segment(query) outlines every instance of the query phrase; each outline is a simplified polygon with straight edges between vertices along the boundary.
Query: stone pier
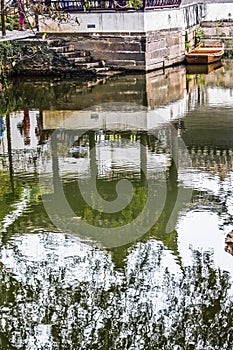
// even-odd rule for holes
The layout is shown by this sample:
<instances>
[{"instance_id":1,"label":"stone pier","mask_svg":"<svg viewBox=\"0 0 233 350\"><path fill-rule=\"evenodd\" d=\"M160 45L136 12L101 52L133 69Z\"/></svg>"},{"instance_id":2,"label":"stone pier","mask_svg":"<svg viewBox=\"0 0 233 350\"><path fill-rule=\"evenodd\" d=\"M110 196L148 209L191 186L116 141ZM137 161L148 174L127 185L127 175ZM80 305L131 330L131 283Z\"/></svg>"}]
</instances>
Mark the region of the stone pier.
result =
<instances>
[{"instance_id":1,"label":"stone pier","mask_svg":"<svg viewBox=\"0 0 233 350\"><path fill-rule=\"evenodd\" d=\"M48 18L39 18L39 30L36 37L41 39L46 37L45 46L49 47L51 43L62 47L52 47L56 53L64 53L63 57L69 58L70 62L75 61L76 65L72 64L66 69L72 72L81 70L85 71L85 67L91 66L92 70L101 72L107 67L117 70L139 71L146 72L168 67L185 61L185 51L195 46L195 35L197 31L204 33L204 41L208 44L224 44L226 50L231 54L233 47L233 3L226 0L219 3L213 3L208 0L204 2L199 2L188 0L183 0L180 6L175 8L165 8L145 10L113 11L70 12L70 22L59 24ZM35 61L35 68L48 74L57 69L49 59L48 68ZM21 45L28 44L34 46L39 43L43 44L42 39L37 44L35 40L21 41ZM31 62L27 67L20 67L19 71L26 71L32 66ZM94 67L95 62L99 62L98 68ZM84 61L89 63L82 65Z\"/></svg>"},{"instance_id":2,"label":"stone pier","mask_svg":"<svg viewBox=\"0 0 233 350\"><path fill-rule=\"evenodd\" d=\"M100 13L96 12L86 13L71 13L71 19L70 23L59 25L48 19L47 21L40 21L39 29L41 33L46 33L46 38L53 39L64 38L67 45L73 45L75 50L85 50L91 53L94 60L104 60L106 65L117 69L147 71L167 67L184 61L185 55L185 43L187 39L187 31L191 41L193 41L195 27L199 25L204 15L204 9L202 4L190 4L177 8L156 9L148 11L106 12Z\"/></svg>"}]
</instances>

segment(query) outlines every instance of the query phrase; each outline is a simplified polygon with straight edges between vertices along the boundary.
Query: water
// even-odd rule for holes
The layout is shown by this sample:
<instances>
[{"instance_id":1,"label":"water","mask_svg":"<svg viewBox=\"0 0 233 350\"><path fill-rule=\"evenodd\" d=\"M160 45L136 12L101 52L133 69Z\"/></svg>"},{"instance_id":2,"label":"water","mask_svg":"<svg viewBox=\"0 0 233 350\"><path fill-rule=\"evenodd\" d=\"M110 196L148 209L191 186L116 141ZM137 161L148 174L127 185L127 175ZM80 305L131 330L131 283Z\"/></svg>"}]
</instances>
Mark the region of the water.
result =
<instances>
[{"instance_id":1,"label":"water","mask_svg":"<svg viewBox=\"0 0 233 350\"><path fill-rule=\"evenodd\" d=\"M1 292L0 349L132 349L201 349L232 349L232 335L233 257L226 249L225 236L232 230L233 132L233 66L230 60L211 72L186 72L186 67L178 67L142 75L119 76L109 80L85 81L36 80L12 81L7 92L1 93L0 194L1 249L0 254L0 284Z\"/></svg>"}]
</instances>

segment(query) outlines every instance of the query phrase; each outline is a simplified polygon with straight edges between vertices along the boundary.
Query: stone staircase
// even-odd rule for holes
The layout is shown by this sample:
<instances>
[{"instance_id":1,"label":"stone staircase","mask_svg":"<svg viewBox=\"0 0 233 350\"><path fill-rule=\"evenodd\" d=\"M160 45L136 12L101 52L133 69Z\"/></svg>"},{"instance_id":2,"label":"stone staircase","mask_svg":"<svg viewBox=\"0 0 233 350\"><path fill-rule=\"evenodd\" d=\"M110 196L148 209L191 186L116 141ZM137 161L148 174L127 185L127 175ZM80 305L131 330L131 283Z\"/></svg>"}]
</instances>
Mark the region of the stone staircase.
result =
<instances>
[{"instance_id":1,"label":"stone staircase","mask_svg":"<svg viewBox=\"0 0 233 350\"><path fill-rule=\"evenodd\" d=\"M205 34L205 44L208 45L224 45L225 56L229 56L228 55L232 58L233 52L233 21L224 21L222 22L204 22L201 24L201 28L202 28Z\"/></svg>"},{"instance_id":2,"label":"stone staircase","mask_svg":"<svg viewBox=\"0 0 233 350\"><path fill-rule=\"evenodd\" d=\"M18 65L18 69L22 74L33 75L49 75L47 74L57 75L76 76L74 75L95 77L100 79L104 79L121 73L121 71L112 70L111 67L105 66L105 61L101 60L97 61L94 60L89 51L75 49L74 45L67 43L64 38L46 38L39 37L29 37L16 40L22 46L25 53Z\"/></svg>"},{"instance_id":3,"label":"stone staircase","mask_svg":"<svg viewBox=\"0 0 233 350\"><path fill-rule=\"evenodd\" d=\"M114 71L109 67L105 66L104 60L94 61L89 51L79 50L75 49L74 45L70 44L66 44L63 39L50 39L46 41L48 49L54 52L59 57L63 57L68 61L71 68L73 72L75 72L92 75L99 77L106 77L114 75L121 73Z\"/></svg>"}]
</instances>

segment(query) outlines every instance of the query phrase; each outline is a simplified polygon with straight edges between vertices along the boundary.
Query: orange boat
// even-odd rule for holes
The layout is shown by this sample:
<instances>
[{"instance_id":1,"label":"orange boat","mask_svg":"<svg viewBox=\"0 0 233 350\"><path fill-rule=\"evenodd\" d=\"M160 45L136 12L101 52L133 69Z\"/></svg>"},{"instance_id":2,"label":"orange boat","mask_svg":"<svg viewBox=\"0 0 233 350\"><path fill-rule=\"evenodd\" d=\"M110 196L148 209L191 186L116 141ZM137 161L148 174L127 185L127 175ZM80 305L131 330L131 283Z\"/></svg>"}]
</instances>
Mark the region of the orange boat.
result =
<instances>
[{"instance_id":1,"label":"orange boat","mask_svg":"<svg viewBox=\"0 0 233 350\"><path fill-rule=\"evenodd\" d=\"M186 59L189 65L190 64L206 64L213 63L219 61L222 57L224 53L224 47L222 46L205 46L201 44L193 50L185 54Z\"/></svg>"}]
</instances>

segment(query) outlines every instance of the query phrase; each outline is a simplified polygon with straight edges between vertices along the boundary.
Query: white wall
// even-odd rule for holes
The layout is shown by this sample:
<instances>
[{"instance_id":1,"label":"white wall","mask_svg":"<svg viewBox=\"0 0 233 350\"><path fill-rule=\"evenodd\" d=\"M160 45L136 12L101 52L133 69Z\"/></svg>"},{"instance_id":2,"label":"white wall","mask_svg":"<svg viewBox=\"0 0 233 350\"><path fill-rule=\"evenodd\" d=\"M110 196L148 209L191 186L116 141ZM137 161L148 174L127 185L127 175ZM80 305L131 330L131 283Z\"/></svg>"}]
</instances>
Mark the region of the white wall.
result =
<instances>
[{"instance_id":1,"label":"white wall","mask_svg":"<svg viewBox=\"0 0 233 350\"><path fill-rule=\"evenodd\" d=\"M158 30L176 28L182 28L183 26L182 15L182 11L179 9L174 9L172 10L168 9L165 9L161 10L149 11L144 13L145 17L145 25L144 30L147 31Z\"/></svg>"},{"instance_id":2,"label":"white wall","mask_svg":"<svg viewBox=\"0 0 233 350\"><path fill-rule=\"evenodd\" d=\"M191 5L186 8L182 7L178 9L165 9L142 12L131 11L129 12L83 13L71 13L71 21L67 24L63 24L59 25L49 19L45 22L40 19L40 31L45 32L67 32L74 33L74 32L87 33L143 33L147 31L168 29L175 28L180 28L185 29L186 25L186 20L187 10L188 8L189 24L194 25L196 24L196 7ZM79 26L77 23L78 20Z\"/></svg>"},{"instance_id":3,"label":"white wall","mask_svg":"<svg viewBox=\"0 0 233 350\"><path fill-rule=\"evenodd\" d=\"M206 4L206 10L205 21L209 21L226 20L230 19L233 20L233 2L229 3L230 2L226 3L222 3ZM230 17L229 15L230 13Z\"/></svg>"},{"instance_id":4,"label":"white wall","mask_svg":"<svg viewBox=\"0 0 233 350\"><path fill-rule=\"evenodd\" d=\"M40 31L44 32L54 32L87 33L103 33L134 32L144 32L144 12L126 12L92 13L71 13L71 21L67 24L63 24L59 25L56 23L48 19L46 22L40 21ZM77 25L76 18L79 23ZM92 26L92 28L88 27Z\"/></svg>"},{"instance_id":5,"label":"white wall","mask_svg":"<svg viewBox=\"0 0 233 350\"><path fill-rule=\"evenodd\" d=\"M126 12L81 13L70 13L71 21L67 24L59 24L50 20L45 21L40 18L40 32L49 32L84 33L143 33L149 31L178 28L185 30L186 28L197 24L196 4L191 4L189 5L184 5L176 9L160 9L151 11L139 12L134 11ZM201 3L199 3L199 15L203 16L198 20L213 21L233 18L233 3L225 2L227 3L205 3L201 14Z\"/></svg>"}]
</instances>

